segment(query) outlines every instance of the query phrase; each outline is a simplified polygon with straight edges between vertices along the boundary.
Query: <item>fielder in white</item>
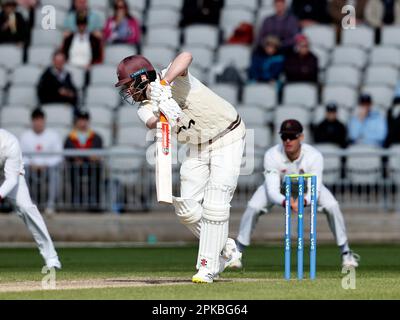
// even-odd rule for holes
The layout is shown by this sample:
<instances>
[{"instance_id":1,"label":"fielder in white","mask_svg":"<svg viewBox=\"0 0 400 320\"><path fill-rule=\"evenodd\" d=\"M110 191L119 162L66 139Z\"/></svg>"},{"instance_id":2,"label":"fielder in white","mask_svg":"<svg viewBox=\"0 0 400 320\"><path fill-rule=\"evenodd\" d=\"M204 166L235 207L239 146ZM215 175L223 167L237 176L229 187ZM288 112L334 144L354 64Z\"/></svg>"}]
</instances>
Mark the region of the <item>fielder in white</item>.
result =
<instances>
[{"instance_id":1,"label":"fielder in white","mask_svg":"<svg viewBox=\"0 0 400 320\"><path fill-rule=\"evenodd\" d=\"M41 254L45 261L47 267L61 269L61 264L59 260L52 241L44 221L36 206L32 202L24 176L24 167L21 150L17 138L10 133L3 129L0 129L0 169L0 178L2 182L0 189L0 200L7 198L11 201L18 215L25 223L32 234Z\"/></svg>"},{"instance_id":2,"label":"fielder in white","mask_svg":"<svg viewBox=\"0 0 400 320\"><path fill-rule=\"evenodd\" d=\"M196 283L211 283L226 266L236 249L235 241L228 238L228 231L230 211L230 203L236 187L239 174L244 146L245 127L234 107L216 94L189 73L188 69L192 61L192 55L186 51L177 56L167 69L163 70L161 76L157 77L154 68L148 60L142 56L130 56L120 62L117 73L119 81L116 86L122 86L121 95L130 103L140 102L138 115L148 128L154 129L159 120L158 115L160 111L167 116L168 120L177 136L178 142L187 144L189 152L181 167L181 196L172 199L178 219L199 239L198 259L196 264L197 272L191 279Z\"/></svg>"},{"instance_id":3,"label":"fielder in white","mask_svg":"<svg viewBox=\"0 0 400 320\"><path fill-rule=\"evenodd\" d=\"M281 124L280 135L283 143L270 148L265 154L264 160L265 174L265 183L258 188L248 203L246 210L243 215L241 221L237 241L237 248L240 254L230 261L229 267L238 268L242 268L241 254L250 243L251 234L255 227L258 219L261 214L267 213L272 206L276 205L285 207L285 198L282 186L286 174L298 174L307 173L317 175L318 205L326 214L330 228L341 251L342 263L343 266L358 266L359 256L354 253L350 250L346 233L344 218L337 201L330 191L323 184L323 157L321 153L313 147L302 142L304 138L302 125L296 120L286 120ZM296 199L291 198L291 206L293 211L297 213L298 207L298 203ZM304 201L306 206L311 204L311 196L309 192L306 192ZM311 190L310 180L306 189Z\"/></svg>"}]
</instances>

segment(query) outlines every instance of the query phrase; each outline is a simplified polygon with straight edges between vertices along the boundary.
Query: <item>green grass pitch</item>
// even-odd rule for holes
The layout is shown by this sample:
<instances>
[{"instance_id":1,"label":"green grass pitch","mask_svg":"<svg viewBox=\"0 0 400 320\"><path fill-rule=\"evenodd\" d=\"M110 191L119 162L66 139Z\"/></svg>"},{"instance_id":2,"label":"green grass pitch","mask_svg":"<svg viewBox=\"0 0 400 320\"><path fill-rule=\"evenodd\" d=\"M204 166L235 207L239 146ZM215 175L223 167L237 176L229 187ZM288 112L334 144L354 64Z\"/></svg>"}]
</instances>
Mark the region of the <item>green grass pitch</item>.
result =
<instances>
[{"instance_id":1,"label":"green grass pitch","mask_svg":"<svg viewBox=\"0 0 400 320\"><path fill-rule=\"evenodd\" d=\"M361 255L361 264L356 273L356 289L342 289L342 271L338 249L334 246L320 245L317 250L317 279L313 281L307 280L299 281L295 280L287 281L283 280L283 248L279 246L254 246L249 248L244 259L245 269L241 271L224 271L219 282L209 285L192 284L189 280L194 273L194 264L197 253L195 246L172 247L120 248L71 248L59 249L60 257L64 266L63 270L57 273L57 281L64 284L88 281L99 282L101 286L104 281L119 282L118 287L82 288L9 292L5 292L4 287L16 284L39 285L43 276L41 272L41 260L36 249L0 249L0 299L219 299L394 299L400 299L400 245L370 245L354 246L353 250ZM308 276L308 265L305 265L305 276ZM163 279L164 283L160 285L156 280ZM291 273L295 277L295 265Z\"/></svg>"}]
</instances>

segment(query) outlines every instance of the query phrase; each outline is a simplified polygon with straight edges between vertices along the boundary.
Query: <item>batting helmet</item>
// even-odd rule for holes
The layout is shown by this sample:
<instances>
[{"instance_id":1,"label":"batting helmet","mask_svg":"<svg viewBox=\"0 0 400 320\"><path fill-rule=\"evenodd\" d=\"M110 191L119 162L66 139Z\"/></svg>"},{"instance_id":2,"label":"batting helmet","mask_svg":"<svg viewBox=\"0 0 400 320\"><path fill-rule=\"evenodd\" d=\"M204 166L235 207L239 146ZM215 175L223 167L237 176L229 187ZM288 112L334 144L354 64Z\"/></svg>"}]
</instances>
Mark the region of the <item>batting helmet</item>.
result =
<instances>
[{"instance_id":1,"label":"batting helmet","mask_svg":"<svg viewBox=\"0 0 400 320\"><path fill-rule=\"evenodd\" d=\"M137 101L141 101L146 99L146 89L148 84L156 80L157 76L156 72L152 64L144 57L140 55L135 55L124 58L119 64L117 69L117 73L118 81L115 85L116 87L125 86L120 92L121 96L129 103L133 104ZM135 101L129 101L131 97Z\"/></svg>"}]
</instances>

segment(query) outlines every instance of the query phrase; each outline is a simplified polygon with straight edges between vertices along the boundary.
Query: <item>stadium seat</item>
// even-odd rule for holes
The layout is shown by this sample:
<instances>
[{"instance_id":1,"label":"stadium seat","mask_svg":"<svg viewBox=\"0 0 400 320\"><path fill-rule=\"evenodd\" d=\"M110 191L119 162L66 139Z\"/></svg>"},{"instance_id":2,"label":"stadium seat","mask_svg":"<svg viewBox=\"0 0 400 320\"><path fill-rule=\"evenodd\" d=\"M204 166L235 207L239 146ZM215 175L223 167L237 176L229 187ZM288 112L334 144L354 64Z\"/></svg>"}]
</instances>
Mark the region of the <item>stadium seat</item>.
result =
<instances>
[{"instance_id":1,"label":"stadium seat","mask_svg":"<svg viewBox=\"0 0 400 320\"><path fill-rule=\"evenodd\" d=\"M267 109L268 110L275 108L277 104L277 95L276 88L271 85L259 83L249 84L244 87L243 98L243 104L253 104Z\"/></svg>"},{"instance_id":2,"label":"stadium seat","mask_svg":"<svg viewBox=\"0 0 400 320\"><path fill-rule=\"evenodd\" d=\"M318 94L317 87L314 85L306 83L297 83L293 84L289 84L285 85L283 95L283 103L289 105L293 105L298 104L305 107L309 109L313 108L318 102Z\"/></svg>"},{"instance_id":3,"label":"stadium seat","mask_svg":"<svg viewBox=\"0 0 400 320\"><path fill-rule=\"evenodd\" d=\"M356 88L360 86L361 80L361 73L357 68L349 66L331 66L327 69L326 74L325 83L328 85L343 85L350 86Z\"/></svg>"},{"instance_id":4,"label":"stadium seat","mask_svg":"<svg viewBox=\"0 0 400 320\"><path fill-rule=\"evenodd\" d=\"M335 45L336 41L336 33L333 27L329 26L321 25L315 25L304 28L303 32L307 37L309 40L311 45L314 46L320 46L328 50L332 50Z\"/></svg>"},{"instance_id":5,"label":"stadium seat","mask_svg":"<svg viewBox=\"0 0 400 320\"><path fill-rule=\"evenodd\" d=\"M372 49L370 56L370 63L374 65L389 65L398 68L400 67L400 49L394 47L388 46L377 46Z\"/></svg>"},{"instance_id":6,"label":"stadium seat","mask_svg":"<svg viewBox=\"0 0 400 320\"><path fill-rule=\"evenodd\" d=\"M182 8L183 4L183 0L167 0L169 1L161 0L151 0L150 4L150 8L169 8L174 9L180 11Z\"/></svg>"},{"instance_id":7,"label":"stadium seat","mask_svg":"<svg viewBox=\"0 0 400 320\"><path fill-rule=\"evenodd\" d=\"M228 84L222 84L218 83L220 84L214 84L212 88L215 93L223 98L229 102L234 106L236 106L238 102L238 89L236 86Z\"/></svg>"},{"instance_id":8,"label":"stadium seat","mask_svg":"<svg viewBox=\"0 0 400 320\"><path fill-rule=\"evenodd\" d=\"M148 46L144 46L142 50L142 54L150 60L154 67L160 71L165 68L172 62L175 57L175 50L169 49L171 48L162 47Z\"/></svg>"},{"instance_id":9,"label":"stadium seat","mask_svg":"<svg viewBox=\"0 0 400 320\"><path fill-rule=\"evenodd\" d=\"M23 57L23 49L15 45L11 45L4 44L0 45L0 65L7 69L7 70L11 70L18 66L22 63Z\"/></svg>"},{"instance_id":10,"label":"stadium seat","mask_svg":"<svg viewBox=\"0 0 400 320\"><path fill-rule=\"evenodd\" d=\"M177 27L179 26L180 18L180 12L167 8L163 9L162 7L161 9L155 8L156 9L151 9L148 11L146 23L147 24L147 28L151 30L151 28L156 27L164 26L169 27Z\"/></svg>"},{"instance_id":11,"label":"stadium seat","mask_svg":"<svg viewBox=\"0 0 400 320\"><path fill-rule=\"evenodd\" d=\"M56 27L62 29L63 29L64 25L64 22L68 14L69 7L68 9L65 9L58 6L56 8ZM44 15L42 11L43 6L39 6L35 11L35 19L34 17L35 24L35 28L42 28L42 22ZM47 14L47 12L44 13Z\"/></svg>"},{"instance_id":12,"label":"stadium seat","mask_svg":"<svg viewBox=\"0 0 400 320\"><path fill-rule=\"evenodd\" d=\"M220 26L224 32L224 38L227 39L232 33L240 24L245 22L250 24L254 24L254 12L250 10L245 7L233 8L225 6L221 11ZM241 1L244 2L246 1Z\"/></svg>"},{"instance_id":13,"label":"stadium seat","mask_svg":"<svg viewBox=\"0 0 400 320\"><path fill-rule=\"evenodd\" d=\"M34 107L37 106L38 102L37 98L36 87L23 85L24 86L11 86L9 90L8 97L8 104L13 105L26 105L30 107Z\"/></svg>"},{"instance_id":14,"label":"stadium seat","mask_svg":"<svg viewBox=\"0 0 400 320\"><path fill-rule=\"evenodd\" d=\"M147 0L127 0L127 2L129 6L130 10L133 10L141 12L141 13L144 12L147 6Z\"/></svg>"},{"instance_id":15,"label":"stadium seat","mask_svg":"<svg viewBox=\"0 0 400 320\"><path fill-rule=\"evenodd\" d=\"M368 93L372 96L373 104L376 104L381 106L387 109L391 106L394 94L394 90L391 88L387 86L381 85L367 85L362 88L362 92Z\"/></svg>"},{"instance_id":16,"label":"stadium seat","mask_svg":"<svg viewBox=\"0 0 400 320\"><path fill-rule=\"evenodd\" d=\"M122 45L114 45L106 46L105 51L105 57L104 62L105 64L109 64L116 67L119 64L121 60L128 56L134 55L137 54L137 50L135 46L120 44Z\"/></svg>"},{"instance_id":17,"label":"stadium seat","mask_svg":"<svg viewBox=\"0 0 400 320\"><path fill-rule=\"evenodd\" d=\"M12 134L17 138L19 139L21 136L29 127L25 126L12 125L5 123L6 124L2 124L2 129L4 129L11 133Z\"/></svg>"},{"instance_id":18,"label":"stadium seat","mask_svg":"<svg viewBox=\"0 0 400 320\"><path fill-rule=\"evenodd\" d=\"M0 91L2 91L4 89L8 82L8 78L7 71L2 67L0 67ZM1 105L1 101L0 99L0 103Z\"/></svg>"},{"instance_id":19,"label":"stadium seat","mask_svg":"<svg viewBox=\"0 0 400 320\"><path fill-rule=\"evenodd\" d=\"M65 67L70 73L71 74L71 78L73 82L77 89L82 89L85 85L85 70L81 68L70 65L67 64Z\"/></svg>"},{"instance_id":20,"label":"stadium seat","mask_svg":"<svg viewBox=\"0 0 400 320\"><path fill-rule=\"evenodd\" d=\"M330 102L335 102L339 105L344 106L350 108L354 107L357 103L358 95L356 90L350 87L342 85L330 85L324 87L322 94L322 103L325 105Z\"/></svg>"},{"instance_id":21,"label":"stadium seat","mask_svg":"<svg viewBox=\"0 0 400 320\"><path fill-rule=\"evenodd\" d=\"M193 59L192 65L199 67L203 69L209 69L212 64L213 64L214 56L214 52L211 50L205 47L200 46L183 46L180 51L182 52L184 51L188 51L192 53Z\"/></svg>"},{"instance_id":22,"label":"stadium seat","mask_svg":"<svg viewBox=\"0 0 400 320\"><path fill-rule=\"evenodd\" d=\"M52 104L46 104L42 105L42 107L46 115L46 123L50 126L56 127L57 126L71 127L73 118L73 109L70 105L66 104L50 103Z\"/></svg>"},{"instance_id":23,"label":"stadium seat","mask_svg":"<svg viewBox=\"0 0 400 320\"><path fill-rule=\"evenodd\" d=\"M139 118L137 114L137 109L136 109L129 105L123 105L122 107L118 109L117 114L117 126L123 127L124 126L140 126L144 127L143 123Z\"/></svg>"},{"instance_id":24,"label":"stadium seat","mask_svg":"<svg viewBox=\"0 0 400 320\"><path fill-rule=\"evenodd\" d=\"M261 127L266 125L266 110L256 106L245 106L247 107L238 108L237 110L247 128Z\"/></svg>"},{"instance_id":25,"label":"stadium seat","mask_svg":"<svg viewBox=\"0 0 400 320\"><path fill-rule=\"evenodd\" d=\"M206 74L204 71L204 69L196 65L192 65L189 70L190 74L194 77L198 79L200 82L207 83Z\"/></svg>"},{"instance_id":26,"label":"stadium seat","mask_svg":"<svg viewBox=\"0 0 400 320\"><path fill-rule=\"evenodd\" d=\"M251 60L251 50L248 46L240 45L223 45L219 47L217 54L217 61L225 65L229 65L231 64L241 70L245 70L249 67Z\"/></svg>"},{"instance_id":27,"label":"stadium seat","mask_svg":"<svg viewBox=\"0 0 400 320\"><path fill-rule=\"evenodd\" d=\"M347 149L350 154L348 155L346 163L346 175L350 182L357 185L373 185L378 183L382 178L382 164L380 155L376 153L380 149L371 146L363 145L353 145ZM358 154L351 154L355 152L358 152Z\"/></svg>"},{"instance_id":28,"label":"stadium seat","mask_svg":"<svg viewBox=\"0 0 400 320\"><path fill-rule=\"evenodd\" d=\"M400 183L400 160L399 162L400 156L400 145L398 144L394 144L396 145L392 145L389 149L390 153L391 152L395 154L389 156L388 167L389 172L389 176L396 184Z\"/></svg>"},{"instance_id":29,"label":"stadium seat","mask_svg":"<svg viewBox=\"0 0 400 320\"><path fill-rule=\"evenodd\" d=\"M400 46L400 27L398 26L383 26L382 29L381 44L383 45Z\"/></svg>"},{"instance_id":30,"label":"stadium seat","mask_svg":"<svg viewBox=\"0 0 400 320\"><path fill-rule=\"evenodd\" d=\"M374 40L375 34L373 29L369 27L363 26L357 26L357 28L355 29L351 29L343 30L342 35L342 45L351 45L360 46L361 48L369 50L370 49L374 46Z\"/></svg>"},{"instance_id":31,"label":"stadium seat","mask_svg":"<svg viewBox=\"0 0 400 320\"><path fill-rule=\"evenodd\" d=\"M60 8L65 10L69 10L71 6L71 5L68 1L62 0L41 0L41 5L45 6L46 5L51 5L57 7L57 9Z\"/></svg>"},{"instance_id":32,"label":"stadium seat","mask_svg":"<svg viewBox=\"0 0 400 320\"><path fill-rule=\"evenodd\" d=\"M247 133L249 129L254 131L254 143L257 148L267 149L272 143L272 138L271 131L268 127L262 126L255 126L251 128L246 128Z\"/></svg>"},{"instance_id":33,"label":"stadium seat","mask_svg":"<svg viewBox=\"0 0 400 320\"><path fill-rule=\"evenodd\" d=\"M399 78L399 71L391 66L371 66L367 68L365 78L365 82L363 82L367 85L385 85L393 87L395 87L397 83Z\"/></svg>"},{"instance_id":34,"label":"stadium seat","mask_svg":"<svg viewBox=\"0 0 400 320\"><path fill-rule=\"evenodd\" d=\"M29 127L30 125L30 121L31 111L29 108L21 106L15 106L7 108L2 108L0 109L1 115L0 114L1 125L16 126Z\"/></svg>"},{"instance_id":35,"label":"stadium seat","mask_svg":"<svg viewBox=\"0 0 400 320\"><path fill-rule=\"evenodd\" d=\"M325 105L321 105L321 106L316 107L313 113L312 122L315 126L322 122L325 118L326 111L326 107ZM348 109L349 108L338 106L337 113L337 117L339 121L340 121L346 126L349 119L350 113Z\"/></svg>"},{"instance_id":36,"label":"stadium seat","mask_svg":"<svg viewBox=\"0 0 400 320\"><path fill-rule=\"evenodd\" d=\"M168 47L175 50L179 47L180 43L180 32L178 28L168 27L162 26L160 27L150 28L147 33L146 40L146 44L150 46Z\"/></svg>"},{"instance_id":37,"label":"stadium seat","mask_svg":"<svg viewBox=\"0 0 400 320\"><path fill-rule=\"evenodd\" d=\"M224 8L244 8L248 10L254 11L259 8L258 7L259 5L258 0L245 0L247 1L239 0L225 0L224 4Z\"/></svg>"},{"instance_id":38,"label":"stadium seat","mask_svg":"<svg viewBox=\"0 0 400 320\"><path fill-rule=\"evenodd\" d=\"M90 73L90 84L93 85L108 85L113 84L117 82L117 78L116 71L115 67L108 65L94 65L91 70Z\"/></svg>"},{"instance_id":39,"label":"stadium seat","mask_svg":"<svg viewBox=\"0 0 400 320\"><path fill-rule=\"evenodd\" d=\"M137 150L132 147L121 145L113 146L109 149L113 153L118 155L110 161L110 167L109 167L112 179L116 179L116 180L124 185L130 185L134 184L139 179L143 165L144 159L143 157L135 157L124 155L125 154L133 153Z\"/></svg>"},{"instance_id":40,"label":"stadium seat","mask_svg":"<svg viewBox=\"0 0 400 320\"><path fill-rule=\"evenodd\" d=\"M147 141L148 134L148 130L143 126L138 127L134 127L130 125L131 126L126 126L118 128L117 140L117 144L119 145L132 146L141 148L145 148L146 146L152 142L153 141Z\"/></svg>"},{"instance_id":41,"label":"stadium seat","mask_svg":"<svg viewBox=\"0 0 400 320\"><path fill-rule=\"evenodd\" d=\"M64 142L67 137L71 131L71 127L57 126L49 126L48 124L47 128L49 128L55 131L63 142Z\"/></svg>"},{"instance_id":42,"label":"stadium seat","mask_svg":"<svg viewBox=\"0 0 400 320\"><path fill-rule=\"evenodd\" d=\"M89 86L87 90L87 94L85 103L90 105L95 104L106 105L110 108L113 109L120 105L121 100L117 90L111 86Z\"/></svg>"},{"instance_id":43,"label":"stadium seat","mask_svg":"<svg viewBox=\"0 0 400 320\"><path fill-rule=\"evenodd\" d=\"M256 17L255 28L258 30L261 26L267 17L271 17L270 16L275 14L275 10L274 6L269 7L267 6L263 6L256 11Z\"/></svg>"},{"instance_id":44,"label":"stadium seat","mask_svg":"<svg viewBox=\"0 0 400 320\"><path fill-rule=\"evenodd\" d=\"M310 50L318 59L318 63L320 70L322 70L326 69L326 68L330 62L330 54L329 50L328 50L323 47L317 45L315 46L311 46Z\"/></svg>"},{"instance_id":45,"label":"stadium seat","mask_svg":"<svg viewBox=\"0 0 400 320\"><path fill-rule=\"evenodd\" d=\"M273 7L274 5L274 0L261 0L261 6L264 7ZM294 0L286 0L287 7L289 8L291 5L293 1Z\"/></svg>"},{"instance_id":46,"label":"stadium seat","mask_svg":"<svg viewBox=\"0 0 400 320\"><path fill-rule=\"evenodd\" d=\"M333 144L316 144L315 147L318 150L323 154L324 163L323 178L323 184L333 185L338 183L341 179L341 157L334 154L340 151L340 147Z\"/></svg>"},{"instance_id":47,"label":"stadium seat","mask_svg":"<svg viewBox=\"0 0 400 320\"><path fill-rule=\"evenodd\" d=\"M105 12L109 9L109 1L107 0L89 0L89 7L94 10L97 10Z\"/></svg>"},{"instance_id":48,"label":"stadium seat","mask_svg":"<svg viewBox=\"0 0 400 320\"><path fill-rule=\"evenodd\" d=\"M358 47L339 46L334 49L332 56L332 64L339 65L350 65L360 69L364 68L367 62L367 56L366 52Z\"/></svg>"},{"instance_id":49,"label":"stadium seat","mask_svg":"<svg viewBox=\"0 0 400 320\"><path fill-rule=\"evenodd\" d=\"M113 111L108 108L102 107L96 107L93 106L87 109L89 111L91 123L93 127L101 127L112 128L112 127L114 120L113 115Z\"/></svg>"},{"instance_id":50,"label":"stadium seat","mask_svg":"<svg viewBox=\"0 0 400 320\"><path fill-rule=\"evenodd\" d=\"M189 46L196 45L203 46L211 49L215 49L219 42L219 32L218 28L210 25L190 25L183 30L184 38L184 44Z\"/></svg>"},{"instance_id":51,"label":"stadium seat","mask_svg":"<svg viewBox=\"0 0 400 320\"><path fill-rule=\"evenodd\" d=\"M21 65L14 69L14 70L11 76L11 83L14 85L30 85L34 86L38 84L41 75L43 71L40 67L33 65Z\"/></svg>"},{"instance_id":52,"label":"stadium seat","mask_svg":"<svg viewBox=\"0 0 400 320\"><path fill-rule=\"evenodd\" d=\"M61 31L56 29L57 30L46 30L39 28L34 28L32 31L32 45L35 46L52 46L55 48L61 45L62 43L63 36Z\"/></svg>"},{"instance_id":53,"label":"stadium seat","mask_svg":"<svg viewBox=\"0 0 400 320\"><path fill-rule=\"evenodd\" d=\"M51 46L30 46L28 50L28 63L32 65L37 65L42 67L46 67L52 64L52 57L55 51L55 48Z\"/></svg>"},{"instance_id":54,"label":"stadium seat","mask_svg":"<svg viewBox=\"0 0 400 320\"><path fill-rule=\"evenodd\" d=\"M302 123L303 126L305 127L309 125L311 121L311 116L309 110L302 108L304 107L300 107L297 105L280 105L276 108L275 113L274 122L275 128L279 128L281 124L284 120L291 119L295 119Z\"/></svg>"}]
</instances>

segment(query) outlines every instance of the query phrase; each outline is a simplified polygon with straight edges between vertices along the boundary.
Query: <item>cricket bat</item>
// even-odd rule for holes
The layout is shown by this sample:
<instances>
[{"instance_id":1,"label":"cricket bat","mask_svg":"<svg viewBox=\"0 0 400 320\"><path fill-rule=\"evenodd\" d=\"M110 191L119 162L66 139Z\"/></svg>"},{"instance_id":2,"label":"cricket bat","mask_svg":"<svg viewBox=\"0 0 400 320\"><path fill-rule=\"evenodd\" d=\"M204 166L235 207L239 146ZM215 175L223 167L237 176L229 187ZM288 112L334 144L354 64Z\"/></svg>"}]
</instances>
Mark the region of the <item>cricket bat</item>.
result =
<instances>
[{"instance_id":1,"label":"cricket bat","mask_svg":"<svg viewBox=\"0 0 400 320\"><path fill-rule=\"evenodd\" d=\"M156 183L157 201L160 203L165 203L172 204L172 171L171 138L171 127L166 118L164 114L160 113L160 117L157 126L156 154Z\"/></svg>"}]
</instances>

